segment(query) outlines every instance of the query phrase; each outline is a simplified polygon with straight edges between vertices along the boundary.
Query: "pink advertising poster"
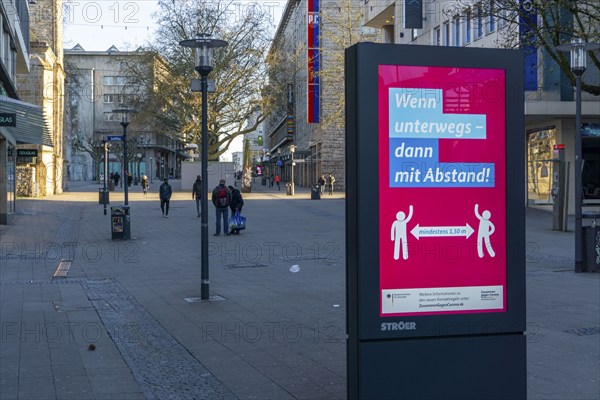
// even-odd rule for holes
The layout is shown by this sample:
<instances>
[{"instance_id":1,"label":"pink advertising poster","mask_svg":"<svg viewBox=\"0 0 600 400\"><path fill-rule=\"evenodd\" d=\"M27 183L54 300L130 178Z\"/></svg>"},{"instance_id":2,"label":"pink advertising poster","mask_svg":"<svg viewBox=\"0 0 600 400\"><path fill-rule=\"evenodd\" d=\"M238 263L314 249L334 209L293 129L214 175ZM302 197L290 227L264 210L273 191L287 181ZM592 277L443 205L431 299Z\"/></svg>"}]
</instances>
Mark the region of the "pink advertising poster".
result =
<instances>
[{"instance_id":1,"label":"pink advertising poster","mask_svg":"<svg viewBox=\"0 0 600 400\"><path fill-rule=\"evenodd\" d=\"M378 73L379 196L380 278L380 316L385 317L447 314L506 312L506 147L505 70L499 69L380 65Z\"/></svg>"}]
</instances>

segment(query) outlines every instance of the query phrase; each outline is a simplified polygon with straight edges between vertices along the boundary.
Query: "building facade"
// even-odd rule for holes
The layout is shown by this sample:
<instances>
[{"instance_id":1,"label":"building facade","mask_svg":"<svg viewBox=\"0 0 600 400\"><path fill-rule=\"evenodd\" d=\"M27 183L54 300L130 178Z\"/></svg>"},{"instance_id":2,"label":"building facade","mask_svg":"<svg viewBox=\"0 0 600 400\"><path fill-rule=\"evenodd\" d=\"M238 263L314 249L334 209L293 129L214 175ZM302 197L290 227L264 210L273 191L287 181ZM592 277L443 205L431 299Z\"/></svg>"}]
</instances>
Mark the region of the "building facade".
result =
<instances>
[{"instance_id":1,"label":"building facade","mask_svg":"<svg viewBox=\"0 0 600 400\"><path fill-rule=\"evenodd\" d=\"M144 51L122 52L113 46L106 51L86 51L78 45L73 48L65 51L65 62L68 78L66 94L66 108L67 122L65 128L66 157L68 161L67 174L69 181L80 181L101 180L104 175L104 142L111 136L122 136L121 116L112 111L125 107L132 107L136 102L138 88L131 73L130 63L146 62L150 53ZM108 173L118 173L122 176L130 172L135 179L147 175L150 179L179 178L181 171L181 160L189 157L185 152L183 142L160 130L152 124L137 122L134 112L130 117L130 124L127 129L129 161L124 164L122 142L118 140L110 141L107 161ZM155 73L153 67L151 63L149 74Z\"/></svg>"},{"instance_id":2,"label":"building facade","mask_svg":"<svg viewBox=\"0 0 600 400\"><path fill-rule=\"evenodd\" d=\"M63 148L64 87L65 75L63 63L62 0L40 0L29 4L30 14L30 71L25 74L17 74L18 90L21 100L39 106L42 110L45 126L51 138L51 144L20 144L16 148L25 155L30 153L38 155L34 157L21 156L17 158L17 196L36 197L61 193L63 188L64 163Z\"/></svg>"},{"instance_id":3,"label":"building facade","mask_svg":"<svg viewBox=\"0 0 600 400\"><path fill-rule=\"evenodd\" d=\"M268 151L266 155L267 161L265 170L269 174L280 174L284 182L291 182L293 170L295 185L307 187L316 183L321 175L333 175L336 180L336 187L343 191L345 184L345 141L344 108L344 49L352 44L362 40L370 40L370 30L362 27L364 10L362 2L343 0L288 0L271 48L269 69L272 82L280 87L280 97L274 111L265 122L265 134Z\"/></svg>"},{"instance_id":4,"label":"building facade","mask_svg":"<svg viewBox=\"0 0 600 400\"><path fill-rule=\"evenodd\" d=\"M53 148L52 137L45 122L42 107L22 100L17 76L28 75L32 70L30 59L30 5L28 0L1 0L0 5L0 145L0 224L9 224L17 209L17 160L20 155L18 147L22 145L37 145ZM26 156L35 164L32 156L34 152L27 152Z\"/></svg>"},{"instance_id":5,"label":"building facade","mask_svg":"<svg viewBox=\"0 0 600 400\"><path fill-rule=\"evenodd\" d=\"M574 212L575 106L574 87L548 51L540 44L531 44L532 30L523 23L524 18L541 25L544 14L528 7L531 2L527 0L500 3L492 1L471 1L423 0L423 14L421 29L407 29L404 18L405 0L365 0L366 25L380 30L379 41L389 43L440 46L483 47L503 47L520 48L524 51L525 109L526 125L523 134L523 142L526 146L527 162L527 204L551 204L554 173L556 168L554 145L564 145L566 152L566 161L570 164L569 189L569 212ZM584 205L592 206L600 204L600 97L584 92L582 96L582 127L583 191ZM583 76L583 81L597 86L600 81L599 69L588 60L588 67ZM562 9L560 17L562 23L567 27L574 17ZM562 42L568 42L569 36L565 35ZM499 8L501 3L505 8Z\"/></svg>"}]
</instances>

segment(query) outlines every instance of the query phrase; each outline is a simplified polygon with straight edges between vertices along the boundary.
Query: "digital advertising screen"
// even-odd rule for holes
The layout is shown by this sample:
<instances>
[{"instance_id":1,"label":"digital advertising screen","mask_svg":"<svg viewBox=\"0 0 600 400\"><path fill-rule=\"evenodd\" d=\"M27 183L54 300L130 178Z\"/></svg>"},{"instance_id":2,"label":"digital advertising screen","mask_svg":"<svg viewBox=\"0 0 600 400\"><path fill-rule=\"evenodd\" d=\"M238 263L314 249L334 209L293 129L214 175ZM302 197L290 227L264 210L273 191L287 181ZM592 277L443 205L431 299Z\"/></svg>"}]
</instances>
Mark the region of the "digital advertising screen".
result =
<instances>
[{"instance_id":1,"label":"digital advertising screen","mask_svg":"<svg viewBox=\"0 0 600 400\"><path fill-rule=\"evenodd\" d=\"M485 313L501 313L507 310L506 143L506 73L504 69L406 65L378 65L378 99L379 275L380 317L452 314Z\"/></svg>"}]
</instances>

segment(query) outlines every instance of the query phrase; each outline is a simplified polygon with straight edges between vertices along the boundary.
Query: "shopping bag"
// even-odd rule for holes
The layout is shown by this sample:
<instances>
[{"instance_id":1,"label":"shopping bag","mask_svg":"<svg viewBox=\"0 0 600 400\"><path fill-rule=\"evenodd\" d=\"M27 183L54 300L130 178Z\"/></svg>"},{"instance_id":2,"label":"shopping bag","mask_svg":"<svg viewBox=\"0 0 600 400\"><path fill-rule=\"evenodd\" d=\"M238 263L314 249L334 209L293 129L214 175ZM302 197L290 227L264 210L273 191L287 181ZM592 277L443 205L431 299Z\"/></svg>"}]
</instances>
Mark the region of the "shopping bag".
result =
<instances>
[{"instance_id":1,"label":"shopping bag","mask_svg":"<svg viewBox=\"0 0 600 400\"><path fill-rule=\"evenodd\" d=\"M237 219L235 214L229 218L229 229L233 231L233 230L238 229L237 227L238 223L238 219Z\"/></svg>"},{"instance_id":2,"label":"shopping bag","mask_svg":"<svg viewBox=\"0 0 600 400\"><path fill-rule=\"evenodd\" d=\"M239 211L236 211L235 216L237 220L236 222L237 224L237 228L235 229L242 230L246 228L246 217L240 215Z\"/></svg>"}]
</instances>

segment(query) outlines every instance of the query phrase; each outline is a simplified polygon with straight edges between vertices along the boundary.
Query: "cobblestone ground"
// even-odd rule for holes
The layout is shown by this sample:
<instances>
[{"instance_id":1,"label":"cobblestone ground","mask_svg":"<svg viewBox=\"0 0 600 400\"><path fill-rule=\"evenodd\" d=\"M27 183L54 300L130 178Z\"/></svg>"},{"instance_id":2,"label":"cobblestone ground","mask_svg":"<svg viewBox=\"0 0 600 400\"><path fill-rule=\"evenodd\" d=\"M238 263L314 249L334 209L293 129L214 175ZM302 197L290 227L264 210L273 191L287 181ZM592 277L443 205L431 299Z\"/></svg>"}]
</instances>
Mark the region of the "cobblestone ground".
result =
<instances>
[{"instance_id":1,"label":"cobblestone ground","mask_svg":"<svg viewBox=\"0 0 600 400\"><path fill-rule=\"evenodd\" d=\"M236 397L158 323L136 300L120 287L118 283L108 279L101 280L85 280L83 286L90 300L96 309L105 327L134 375L146 398L151 399L236 399Z\"/></svg>"}]
</instances>

